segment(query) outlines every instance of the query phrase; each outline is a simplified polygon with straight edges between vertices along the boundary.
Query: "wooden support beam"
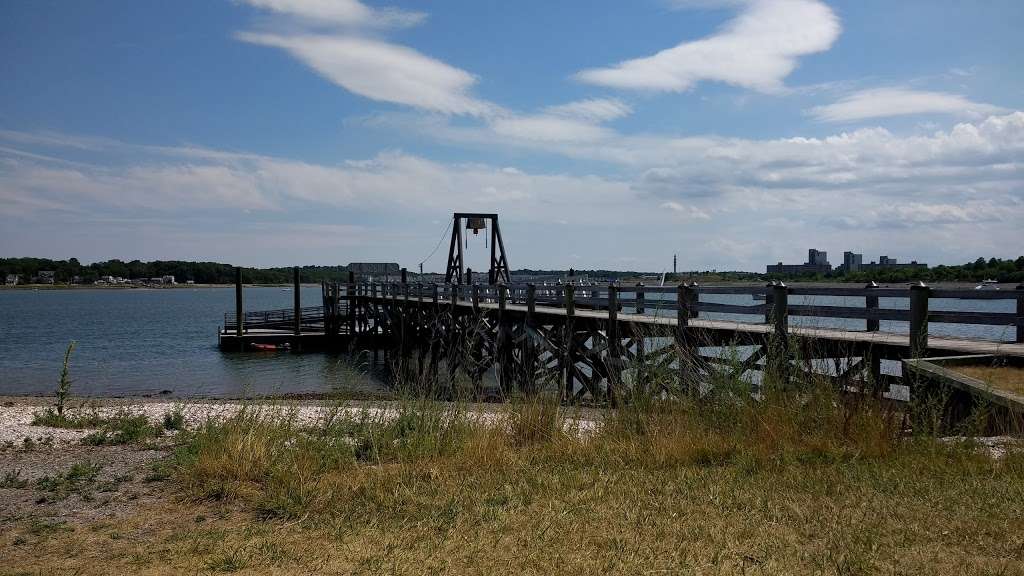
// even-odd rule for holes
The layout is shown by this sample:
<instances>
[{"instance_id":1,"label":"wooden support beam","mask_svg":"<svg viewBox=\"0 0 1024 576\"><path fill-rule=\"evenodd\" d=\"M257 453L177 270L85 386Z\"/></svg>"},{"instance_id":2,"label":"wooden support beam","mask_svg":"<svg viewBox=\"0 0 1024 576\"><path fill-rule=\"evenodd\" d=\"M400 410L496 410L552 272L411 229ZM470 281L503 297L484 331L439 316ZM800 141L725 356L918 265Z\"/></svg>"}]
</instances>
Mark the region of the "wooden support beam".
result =
<instances>
[{"instance_id":1,"label":"wooden support beam","mask_svg":"<svg viewBox=\"0 0 1024 576\"><path fill-rule=\"evenodd\" d=\"M535 340L536 327L536 285L531 283L526 286L526 311L523 335L522 369L520 387L523 392L529 394L535 392L535 379L537 348Z\"/></svg>"},{"instance_id":2,"label":"wooden support beam","mask_svg":"<svg viewBox=\"0 0 1024 576\"><path fill-rule=\"evenodd\" d=\"M1016 287L1016 292L1017 296L1016 301L1016 308L1017 322L1015 343L1024 343L1024 282Z\"/></svg>"},{"instance_id":3,"label":"wooden support beam","mask_svg":"<svg viewBox=\"0 0 1024 576\"><path fill-rule=\"evenodd\" d=\"M574 385L575 344L573 316L575 312L574 299L574 287L570 284L563 287L563 300L565 311L565 316L562 341L563 345L561 367L562 392L564 400L569 400L573 397Z\"/></svg>"},{"instance_id":4,"label":"wooden support beam","mask_svg":"<svg viewBox=\"0 0 1024 576\"><path fill-rule=\"evenodd\" d=\"M619 288L612 283L608 288L608 314L606 330L606 336L608 343L607 355L609 359L607 366L608 377L607 388L607 396L612 405L617 404L617 396L621 387L622 358L620 329L618 319L619 304L618 299Z\"/></svg>"},{"instance_id":5,"label":"wooden support beam","mask_svg":"<svg viewBox=\"0 0 1024 576\"><path fill-rule=\"evenodd\" d=\"M780 281L772 285L769 290L771 304L768 311L773 329L769 342L768 355L768 363L770 375L775 378L777 383L785 386L789 385L790 365L790 358L788 324L788 287Z\"/></svg>"},{"instance_id":6,"label":"wooden support beam","mask_svg":"<svg viewBox=\"0 0 1024 576\"><path fill-rule=\"evenodd\" d=\"M688 326L691 319L696 317L698 312L699 295L694 287L681 283L677 288L677 324L675 334L675 342L678 361L678 383L680 390L687 394L694 394L698 393L694 357L697 351L689 333Z\"/></svg>"},{"instance_id":7,"label":"wooden support beam","mask_svg":"<svg viewBox=\"0 0 1024 576\"><path fill-rule=\"evenodd\" d=\"M879 300L877 295L871 294L865 295L865 308L870 311L879 309ZM868 318L866 321L866 331L879 331L880 327L880 322L878 318ZM878 284L872 281L865 286L865 290L869 291L878 289Z\"/></svg>"},{"instance_id":8,"label":"wooden support beam","mask_svg":"<svg viewBox=\"0 0 1024 576\"><path fill-rule=\"evenodd\" d=\"M514 381L512 377L511 346L510 338L511 334L510 319L506 311L507 301L507 288L503 285L496 285L498 310L498 329L496 345L498 385L501 392L504 396L514 389Z\"/></svg>"},{"instance_id":9,"label":"wooden support beam","mask_svg":"<svg viewBox=\"0 0 1024 576\"><path fill-rule=\"evenodd\" d=\"M243 296L242 271L242 267L235 267L235 294L236 326L236 336L238 339L240 350L244 350L244 346L242 338L244 331L244 313Z\"/></svg>"},{"instance_id":10,"label":"wooden support beam","mask_svg":"<svg viewBox=\"0 0 1024 576\"><path fill-rule=\"evenodd\" d=\"M379 348L378 343L380 339L381 331L380 333L381 326L379 325L381 316L380 313L380 307L377 299L378 285L374 282L370 287L370 294L371 302L369 305L373 310L373 321L374 323L372 332L373 336L372 343L372 365L378 364Z\"/></svg>"},{"instance_id":11,"label":"wooden support beam","mask_svg":"<svg viewBox=\"0 0 1024 576\"><path fill-rule=\"evenodd\" d=\"M910 358L919 358L927 356L928 338L928 315L930 288L922 282L910 287L910 336L909 348Z\"/></svg>"}]
</instances>

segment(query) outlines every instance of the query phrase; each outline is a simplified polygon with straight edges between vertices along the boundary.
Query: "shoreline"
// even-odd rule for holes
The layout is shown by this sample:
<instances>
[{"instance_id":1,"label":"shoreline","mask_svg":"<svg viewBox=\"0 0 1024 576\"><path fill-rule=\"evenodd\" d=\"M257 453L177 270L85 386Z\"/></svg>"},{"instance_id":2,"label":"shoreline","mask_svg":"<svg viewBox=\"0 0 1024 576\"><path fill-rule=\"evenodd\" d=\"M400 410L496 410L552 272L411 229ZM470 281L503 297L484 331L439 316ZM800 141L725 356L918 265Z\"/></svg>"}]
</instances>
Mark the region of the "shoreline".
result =
<instances>
[{"instance_id":1,"label":"shoreline","mask_svg":"<svg viewBox=\"0 0 1024 576\"><path fill-rule=\"evenodd\" d=\"M58 284L21 284L17 285L0 285L0 290L60 291L65 290L161 290L168 289L172 290L187 289L219 289L234 288L235 284L186 284L164 285L103 285L81 284L76 285ZM288 283L274 284L264 284L244 283L243 287L272 288L293 288L292 284ZM315 283L302 283L299 287L315 287L320 285Z\"/></svg>"}]
</instances>

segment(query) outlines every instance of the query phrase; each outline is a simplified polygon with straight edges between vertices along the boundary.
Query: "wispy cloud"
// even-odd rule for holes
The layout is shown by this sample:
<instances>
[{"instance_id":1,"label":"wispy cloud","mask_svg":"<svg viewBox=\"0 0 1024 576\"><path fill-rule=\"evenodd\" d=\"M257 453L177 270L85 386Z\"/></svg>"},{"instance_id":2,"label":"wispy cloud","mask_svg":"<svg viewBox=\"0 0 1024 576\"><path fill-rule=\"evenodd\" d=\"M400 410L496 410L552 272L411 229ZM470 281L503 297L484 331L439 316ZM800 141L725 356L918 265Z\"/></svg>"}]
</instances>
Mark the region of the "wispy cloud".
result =
<instances>
[{"instance_id":1,"label":"wispy cloud","mask_svg":"<svg viewBox=\"0 0 1024 576\"><path fill-rule=\"evenodd\" d=\"M245 32L237 35L239 39L251 43L282 48L315 70L330 81L355 94L378 101L400 104L440 113L482 116L494 112L495 106L470 95L470 90L476 81L472 74L406 47L360 36L310 34L291 35Z\"/></svg>"},{"instance_id":2,"label":"wispy cloud","mask_svg":"<svg viewBox=\"0 0 1024 576\"><path fill-rule=\"evenodd\" d=\"M907 115L934 114L947 114L979 118L987 115L1007 112L1002 107L972 101L962 95L943 92L927 91L896 87L863 90L849 95L832 104L814 107L810 110L810 114L819 121L830 122L850 122L877 118Z\"/></svg>"},{"instance_id":3,"label":"wispy cloud","mask_svg":"<svg viewBox=\"0 0 1024 576\"><path fill-rule=\"evenodd\" d=\"M296 19L310 25L332 25L370 27L405 27L420 24L427 18L425 13L408 11L395 8L372 8L356 0L235 0L255 7Z\"/></svg>"},{"instance_id":4,"label":"wispy cloud","mask_svg":"<svg viewBox=\"0 0 1024 576\"><path fill-rule=\"evenodd\" d=\"M368 36L366 29L417 24L425 18L425 14L391 9L378 9L369 7L356 0L243 0L248 4L274 13L294 21L270 23L270 30L251 30L237 33L235 37L244 42L283 49L331 82L357 95L377 101L409 106L427 111L457 115L486 116L494 113L499 107L475 97L470 92L477 79L468 72L411 48ZM329 25L342 25L334 29Z\"/></svg>"},{"instance_id":5,"label":"wispy cloud","mask_svg":"<svg viewBox=\"0 0 1024 576\"><path fill-rule=\"evenodd\" d=\"M632 113L632 108L627 104L616 98L593 98L571 102L566 104L545 107L544 112L551 115L572 117L595 122L604 122L627 116Z\"/></svg>"},{"instance_id":6,"label":"wispy cloud","mask_svg":"<svg viewBox=\"0 0 1024 576\"><path fill-rule=\"evenodd\" d=\"M783 81L796 67L798 58L829 49L840 33L839 20L829 7L816 0L754 0L741 4L742 12L716 33L699 40L685 42L647 57L627 60L610 67L590 69L577 73L576 78L587 83L625 89L678 92L688 90L700 81L716 81L764 92L780 92L784 86Z\"/></svg>"}]
</instances>

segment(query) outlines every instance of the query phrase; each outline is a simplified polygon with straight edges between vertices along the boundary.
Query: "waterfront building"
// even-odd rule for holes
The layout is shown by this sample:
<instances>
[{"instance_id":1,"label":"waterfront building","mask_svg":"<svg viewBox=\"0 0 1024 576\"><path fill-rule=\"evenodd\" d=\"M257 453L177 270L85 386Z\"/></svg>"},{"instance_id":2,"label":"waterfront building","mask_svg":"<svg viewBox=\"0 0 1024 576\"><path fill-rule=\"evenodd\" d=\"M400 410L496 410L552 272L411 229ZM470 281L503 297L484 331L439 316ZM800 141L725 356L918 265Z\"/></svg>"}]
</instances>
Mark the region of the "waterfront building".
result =
<instances>
[{"instance_id":1,"label":"waterfront building","mask_svg":"<svg viewBox=\"0 0 1024 576\"><path fill-rule=\"evenodd\" d=\"M863 265L863 254L846 251L844 254L844 260L842 266L842 271L845 273L852 273L860 271Z\"/></svg>"},{"instance_id":2,"label":"waterfront building","mask_svg":"<svg viewBox=\"0 0 1024 576\"><path fill-rule=\"evenodd\" d=\"M767 274L793 275L812 274L824 274L832 271L832 267L827 258L827 252L814 249L808 249L808 261L803 264L783 264L781 261L774 265L767 265Z\"/></svg>"}]
</instances>

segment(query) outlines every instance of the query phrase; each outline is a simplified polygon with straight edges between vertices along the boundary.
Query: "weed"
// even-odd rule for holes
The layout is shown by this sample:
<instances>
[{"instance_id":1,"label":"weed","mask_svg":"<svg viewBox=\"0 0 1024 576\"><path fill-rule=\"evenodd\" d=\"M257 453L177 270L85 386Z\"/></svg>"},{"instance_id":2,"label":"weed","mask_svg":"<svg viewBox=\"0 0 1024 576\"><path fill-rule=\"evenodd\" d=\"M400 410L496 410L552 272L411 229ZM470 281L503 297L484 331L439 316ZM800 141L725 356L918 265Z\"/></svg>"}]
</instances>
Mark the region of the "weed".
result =
<instances>
[{"instance_id":1,"label":"weed","mask_svg":"<svg viewBox=\"0 0 1024 576\"><path fill-rule=\"evenodd\" d=\"M182 430L184 428L185 420L183 412L180 407L176 407L174 410L164 413L162 420L162 425L165 430L172 431Z\"/></svg>"},{"instance_id":2,"label":"weed","mask_svg":"<svg viewBox=\"0 0 1024 576\"><path fill-rule=\"evenodd\" d=\"M64 413L65 404L70 392L72 381L70 377L70 358L72 353L76 346L76 342L72 340L69 344L65 352L61 373L56 392L55 402L54 406L57 416L63 417Z\"/></svg>"},{"instance_id":3,"label":"weed","mask_svg":"<svg viewBox=\"0 0 1024 576\"><path fill-rule=\"evenodd\" d=\"M14 470L5 472L0 482L0 488L7 488L20 489L28 487L28 480L21 477L21 469Z\"/></svg>"},{"instance_id":4,"label":"weed","mask_svg":"<svg viewBox=\"0 0 1024 576\"><path fill-rule=\"evenodd\" d=\"M90 498L99 473L102 468L100 465L89 462L80 462L72 465L66 472L53 476L45 476L36 481L36 486L39 490L50 493L53 499L58 500L63 499L72 494L77 494L86 499Z\"/></svg>"},{"instance_id":5,"label":"weed","mask_svg":"<svg viewBox=\"0 0 1024 576\"><path fill-rule=\"evenodd\" d=\"M163 435L163 429L150 423L147 417L143 414L132 415L127 413L121 413L106 421L99 430L84 437L82 443L93 446L110 445L120 445L152 439Z\"/></svg>"}]
</instances>

